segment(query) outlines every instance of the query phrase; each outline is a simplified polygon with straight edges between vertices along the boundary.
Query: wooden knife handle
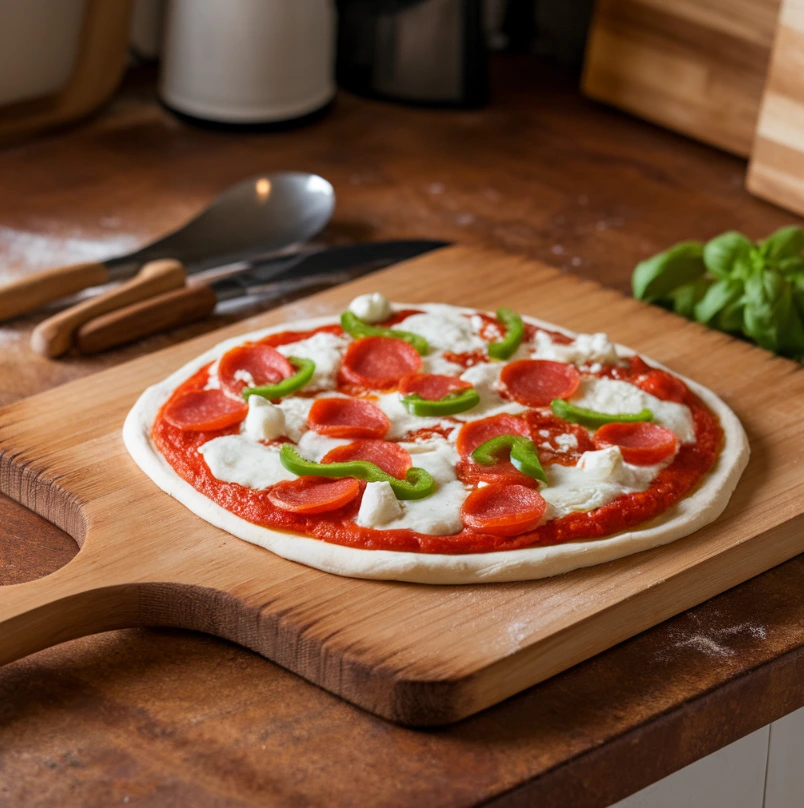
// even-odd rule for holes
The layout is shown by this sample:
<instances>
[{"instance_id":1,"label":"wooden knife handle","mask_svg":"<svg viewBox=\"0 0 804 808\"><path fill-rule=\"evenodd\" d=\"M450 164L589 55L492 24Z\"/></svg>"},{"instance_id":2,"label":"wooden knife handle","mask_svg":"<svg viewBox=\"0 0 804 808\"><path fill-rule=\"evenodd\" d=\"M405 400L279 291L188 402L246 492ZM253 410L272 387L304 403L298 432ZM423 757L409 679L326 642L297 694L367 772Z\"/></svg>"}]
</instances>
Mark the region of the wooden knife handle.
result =
<instances>
[{"instance_id":1,"label":"wooden knife handle","mask_svg":"<svg viewBox=\"0 0 804 808\"><path fill-rule=\"evenodd\" d=\"M85 323L103 314L182 286L186 278L186 271L181 263L171 258L151 262L145 265L135 277L109 292L93 298L57 314L41 323L32 333L31 345L37 353L54 358L64 353L72 346L76 332Z\"/></svg>"},{"instance_id":2,"label":"wooden knife handle","mask_svg":"<svg viewBox=\"0 0 804 808\"><path fill-rule=\"evenodd\" d=\"M0 286L0 320L8 319L34 310L45 304L93 286L101 285L109 281L109 271L105 264L97 262L76 264L35 273Z\"/></svg>"},{"instance_id":3,"label":"wooden knife handle","mask_svg":"<svg viewBox=\"0 0 804 808\"><path fill-rule=\"evenodd\" d=\"M129 342L203 319L211 314L217 302L215 292L207 285L174 290L98 317L85 324L79 329L75 342L80 351L88 354L100 352Z\"/></svg>"}]
</instances>

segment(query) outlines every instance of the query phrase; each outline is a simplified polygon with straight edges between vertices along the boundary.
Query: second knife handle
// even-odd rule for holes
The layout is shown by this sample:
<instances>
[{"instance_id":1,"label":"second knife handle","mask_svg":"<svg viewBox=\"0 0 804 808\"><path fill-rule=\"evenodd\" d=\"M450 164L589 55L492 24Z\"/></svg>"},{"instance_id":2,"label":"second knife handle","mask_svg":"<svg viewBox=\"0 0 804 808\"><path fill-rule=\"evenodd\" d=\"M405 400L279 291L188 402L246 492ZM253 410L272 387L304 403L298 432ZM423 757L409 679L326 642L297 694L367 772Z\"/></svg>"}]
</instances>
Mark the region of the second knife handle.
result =
<instances>
[{"instance_id":1,"label":"second knife handle","mask_svg":"<svg viewBox=\"0 0 804 808\"><path fill-rule=\"evenodd\" d=\"M217 297L211 287L203 285L183 287L95 318L82 326L77 333L76 344L81 352L88 354L101 352L142 338L203 319L211 314L217 302Z\"/></svg>"}]
</instances>

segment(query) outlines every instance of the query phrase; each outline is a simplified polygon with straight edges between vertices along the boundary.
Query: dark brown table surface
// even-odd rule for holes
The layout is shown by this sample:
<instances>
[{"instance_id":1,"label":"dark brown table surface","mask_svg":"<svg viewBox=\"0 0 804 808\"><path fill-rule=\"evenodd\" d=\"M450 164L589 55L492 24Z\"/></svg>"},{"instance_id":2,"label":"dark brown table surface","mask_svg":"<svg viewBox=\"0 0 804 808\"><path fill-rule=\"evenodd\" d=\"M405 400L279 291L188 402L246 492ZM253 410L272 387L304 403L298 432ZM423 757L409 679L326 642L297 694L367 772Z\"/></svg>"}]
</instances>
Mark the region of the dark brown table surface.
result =
<instances>
[{"instance_id":1,"label":"dark brown table surface","mask_svg":"<svg viewBox=\"0 0 804 808\"><path fill-rule=\"evenodd\" d=\"M445 729L415 732L376 719L248 651L211 637L173 630L128 630L77 640L0 669L0 806L341 806L421 806L532 805L600 808L804 705L804 555L766 573L474 718ZM430 237L506 248L626 290L635 262L679 239L705 238L734 227L758 238L795 217L750 197L743 188L744 162L583 99L571 78L526 57L498 60L493 105L482 111L423 111L340 95L329 116L303 130L269 134L234 134L189 128L161 109L153 97L152 75L134 74L104 113L75 129L0 152L0 280L40 267L115 253L179 224L227 184L259 171L291 168L319 172L334 183L339 201L329 240ZM16 400L220 325L220 318L96 358L41 359L30 351L27 341L35 316L0 325L0 404ZM67 562L77 551L70 537L11 502L0 498L0 584L33 580Z\"/></svg>"}]
</instances>

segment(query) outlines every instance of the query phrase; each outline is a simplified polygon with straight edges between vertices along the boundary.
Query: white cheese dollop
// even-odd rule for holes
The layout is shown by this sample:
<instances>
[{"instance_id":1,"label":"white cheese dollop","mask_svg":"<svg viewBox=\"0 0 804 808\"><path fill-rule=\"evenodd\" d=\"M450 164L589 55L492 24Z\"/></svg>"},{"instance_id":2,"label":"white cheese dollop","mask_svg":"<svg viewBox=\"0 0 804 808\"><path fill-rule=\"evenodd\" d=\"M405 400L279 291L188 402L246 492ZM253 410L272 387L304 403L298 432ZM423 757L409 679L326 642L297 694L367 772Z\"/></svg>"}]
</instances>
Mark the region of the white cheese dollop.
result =
<instances>
[{"instance_id":1,"label":"white cheese dollop","mask_svg":"<svg viewBox=\"0 0 804 808\"><path fill-rule=\"evenodd\" d=\"M584 452L575 466L549 465L545 468L549 483L539 491L549 506L546 515L548 519L558 518L576 511L587 511L601 507L624 494L646 490L653 479L669 461L651 466L636 466L624 463L619 447L611 447L598 451Z\"/></svg>"},{"instance_id":2,"label":"white cheese dollop","mask_svg":"<svg viewBox=\"0 0 804 808\"><path fill-rule=\"evenodd\" d=\"M586 334L578 334L574 341L568 344L554 343L549 334L543 331L537 331L534 340L535 344L531 354L532 358L552 360L582 365L593 363L615 365L619 363L619 358L615 347L604 333Z\"/></svg>"},{"instance_id":3,"label":"white cheese dollop","mask_svg":"<svg viewBox=\"0 0 804 808\"><path fill-rule=\"evenodd\" d=\"M306 424L308 415L311 407L315 399L311 398L300 398L290 397L280 401L277 406L282 410L285 420L285 435L297 444L307 429Z\"/></svg>"},{"instance_id":4,"label":"white cheese dollop","mask_svg":"<svg viewBox=\"0 0 804 808\"><path fill-rule=\"evenodd\" d=\"M418 334L427 340L432 354L447 351L458 353L471 352L478 349L486 350L486 343L475 331L470 318L458 313L451 306L432 306L428 312L411 315L401 322L396 328Z\"/></svg>"},{"instance_id":5,"label":"white cheese dollop","mask_svg":"<svg viewBox=\"0 0 804 808\"><path fill-rule=\"evenodd\" d=\"M301 455L305 458L319 463L328 452L337 447L349 444L354 441L347 439L341 439L333 438L323 435L311 430L309 430L302 435L298 442L298 449Z\"/></svg>"},{"instance_id":6,"label":"white cheese dollop","mask_svg":"<svg viewBox=\"0 0 804 808\"><path fill-rule=\"evenodd\" d=\"M285 434L285 415L281 408L274 405L264 397L257 395L251 395L248 399L248 412L243 427L243 433L249 438L255 441L272 440Z\"/></svg>"},{"instance_id":7,"label":"white cheese dollop","mask_svg":"<svg viewBox=\"0 0 804 808\"><path fill-rule=\"evenodd\" d=\"M202 445L198 450L203 456L211 472L215 478L228 483L234 483L256 490L264 489L280 481L296 479L296 475L284 468L279 459L280 446L267 446L253 441L242 435L236 434L215 438Z\"/></svg>"},{"instance_id":8,"label":"white cheese dollop","mask_svg":"<svg viewBox=\"0 0 804 808\"><path fill-rule=\"evenodd\" d=\"M573 404L596 411L610 414L629 413L636 413L646 408L653 412L654 421L672 431L682 443L689 443L695 440L694 424L690 410L686 405L675 402L663 401L627 382L606 378L590 378L582 380L578 390L570 399Z\"/></svg>"},{"instance_id":9,"label":"white cheese dollop","mask_svg":"<svg viewBox=\"0 0 804 808\"><path fill-rule=\"evenodd\" d=\"M402 516L402 508L395 495L389 482L368 482L364 491L359 511L355 520L357 524L364 527L375 528L384 526L388 523Z\"/></svg>"},{"instance_id":10,"label":"white cheese dollop","mask_svg":"<svg viewBox=\"0 0 804 808\"><path fill-rule=\"evenodd\" d=\"M313 376L305 389L312 390L331 390L336 386L337 374L341 361L342 354L351 340L347 335L337 335L326 332L320 332L309 338L296 342L280 346L276 349L286 357L294 356L301 358L311 359L315 364L315 370Z\"/></svg>"},{"instance_id":11,"label":"white cheese dollop","mask_svg":"<svg viewBox=\"0 0 804 808\"><path fill-rule=\"evenodd\" d=\"M369 323L379 323L389 318L392 312L391 304L385 296L378 292L361 295L352 300L348 308L353 314L362 320Z\"/></svg>"},{"instance_id":12,"label":"white cheese dollop","mask_svg":"<svg viewBox=\"0 0 804 808\"><path fill-rule=\"evenodd\" d=\"M464 528L460 516L460 509L469 492L467 488L458 480L454 469L459 456L453 445L441 438L434 438L428 441L399 444L411 453L414 466L425 469L432 475L436 483L436 491L426 499L400 501L401 515L383 525L384 529L407 529L427 535L452 535Z\"/></svg>"}]
</instances>

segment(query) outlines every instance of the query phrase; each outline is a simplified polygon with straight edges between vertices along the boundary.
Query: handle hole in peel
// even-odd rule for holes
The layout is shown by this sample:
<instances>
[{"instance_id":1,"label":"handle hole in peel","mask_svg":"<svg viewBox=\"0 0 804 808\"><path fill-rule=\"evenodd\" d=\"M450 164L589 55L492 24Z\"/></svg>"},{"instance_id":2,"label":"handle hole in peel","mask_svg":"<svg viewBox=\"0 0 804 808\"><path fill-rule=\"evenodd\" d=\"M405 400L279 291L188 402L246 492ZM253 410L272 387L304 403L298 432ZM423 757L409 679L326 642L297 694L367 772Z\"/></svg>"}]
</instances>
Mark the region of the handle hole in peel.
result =
<instances>
[{"instance_id":1,"label":"handle hole in peel","mask_svg":"<svg viewBox=\"0 0 804 808\"><path fill-rule=\"evenodd\" d=\"M41 578L63 567L79 553L79 546L76 540L66 532L20 504L0 494L0 586L24 583Z\"/></svg>"}]
</instances>

